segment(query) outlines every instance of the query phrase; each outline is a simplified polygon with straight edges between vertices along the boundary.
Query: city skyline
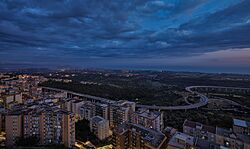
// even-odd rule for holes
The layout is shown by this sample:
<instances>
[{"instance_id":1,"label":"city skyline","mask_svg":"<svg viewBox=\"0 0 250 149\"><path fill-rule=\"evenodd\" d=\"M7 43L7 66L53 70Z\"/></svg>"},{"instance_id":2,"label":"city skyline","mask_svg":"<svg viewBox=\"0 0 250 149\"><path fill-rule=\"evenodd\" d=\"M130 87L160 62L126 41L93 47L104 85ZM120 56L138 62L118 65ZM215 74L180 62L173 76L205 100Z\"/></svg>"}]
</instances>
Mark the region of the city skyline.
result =
<instances>
[{"instance_id":1,"label":"city skyline","mask_svg":"<svg viewBox=\"0 0 250 149\"><path fill-rule=\"evenodd\" d=\"M72 0L53 1L20 0L16 1L0 1L0 69L13 68L100 68L123 69L144 69L189 71L239 73L250 73L250 43L249 39L250 27L250 1L246 0L226 0L222 1L212 0L159 0L149 1L145 0L111 1L100 2L91 0L91 1Z\"/></svg>"}]
</instances>

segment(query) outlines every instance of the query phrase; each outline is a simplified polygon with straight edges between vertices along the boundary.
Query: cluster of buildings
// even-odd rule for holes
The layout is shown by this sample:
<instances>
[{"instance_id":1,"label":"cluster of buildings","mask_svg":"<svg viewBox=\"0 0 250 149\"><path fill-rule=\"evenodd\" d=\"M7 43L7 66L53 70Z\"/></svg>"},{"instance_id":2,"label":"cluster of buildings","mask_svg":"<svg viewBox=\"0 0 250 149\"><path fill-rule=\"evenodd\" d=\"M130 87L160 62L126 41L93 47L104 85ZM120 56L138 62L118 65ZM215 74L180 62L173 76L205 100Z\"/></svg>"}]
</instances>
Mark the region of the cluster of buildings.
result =
<instances>
[{"instance_id":1,"label":"cluster of buildings","mask_svg":"<svg viewBox=\"0 0 250 149\"><path fill-rule=\"evenodd\" d=\"M79 119L86 119L90 121L90 128L93 133L101 140L111 137L113 148L121 149L134 148L145 148L152 149L163 148L166 144L167 139L166 135L161 132L163 129L163 117L161 112L155 111L150 111L146 109L140 109L136 110L134 102L124 101L118 101L107 104L103 103L85 102L80 108Z\"/></svg>"},{"instance_id":2,"label":"cluster of buildings","mask_svg":"<svg viewBox=\"0 0 250 149\"><path fill-rule=\"evenodd\" d=\"M122 127L132 134L136 129L139 136L141 130L146 133L141 138L145 143L145 145L156 147L166 141L166 136L160 131L163 129L162 120L162 116L160 112L145 110L147 109L140 109L136 111L136 105L134 102L126 101L117 101L105 100L97 103L96 100L91 100L92 96L86 96L89 98L80 98L64 92L45 91L38 87L39 82L47 81L44 78L26 75L20 75L13 79L2 80L3 84L1 87L2 110L0 115L1 117L1 130L6 133L6 146L14 146L22 140L33 138L36 140L38 145L63 144L68 147L73 147L75 144L75 122L84 119L89 121L89 126L92 133L97 136L100 140L104 140L108 138L112 140L114 148L120 148L114 144L118 144L120 135L118 130ZM158 140L151 143L156 137ZM122 141L119 146L123 146Z\"/></svg>"},{"instance_id":3,"label":"cluster of buildings","mask_svg":"<svg viewBox=\"0 0 250 149\"><path fill-rule=\"evenodd\" d=\"M42 91L40 87L38 87L38 84L47 80L47 79L41 76L23 75L19 75L10 77L10 76L3 75L0 81L0 100L3 106L4 106L7 108L11 108L13 105L18 104L25 102L24 99L38 99L42 97Z\"/></svg>"},{"instance_id":4,"label":"cluster of buildings","mask_svg":"<svg viewBox=\"0 0 250 149\"><path fill-rule=\"evenodd\" d=\"M156 111L151 111L144 109L140 109L136 110L136 104L133 102L121 100L122 101L116 101L109 103L103 103L97 102L85 101L78 99L68 99L64 103L63 107L76 114L76 119L80 120L84 119L89 121L91 130L101 141L115 134L115 128L117 128L125 123L129 123L139 125L147 129L151 129L160 132L163 128L163 117L161 113Z\"/></svg>"},{"instance_id":5,"label":"cluster of buildings","mask_svg":"<svg viewBox=\"0 0 250 149\"><path fill-rule=\"evenodd\" d=\"M75 142L75 118L73 113L67 111L57 107L56 105L47 104L39 103L33 103L28 106L20 106L15 110L13 109L6 113L5 118L6 146L14 146L21 139L28 139L32 137L37 139L37 144L45 145L50 144L63 144L68 147L74 146Z\"/></svg>"},{"instance_id":6,"label":"cluster of buildings","mask_svg":"<svg viewBox=\"0 0 250 149\"><path fill-rule=\"evenodd\" d=\"M233 119L233 125L232 129L227 129L218 127L208 126L200 123L187 120L184 122L183 127L183 132L179 132L173 128L167 128L169 129L167 133L170 139L168 143L168 149L223 149L249 149L250 147L250 122L238 119Z\"/></svg>"},{"instance_id":7,"label":"cluster of buildings","mask_svg":"<svg viewBox=\"0 0 250 149\"><path fill-rule=\"evenodd\" d=\"M38 87L38 83L46 81L46 79L38 76L20 75L13 79L9 77L3 78L0 87L0 130L6 132L6 146L11 147L23 140L33 138L38 145L62 144L70 148L77 147L78 143L75 138L75 122L82 120L88 120L90 131L101 140L108 140L112 142L111 148L120 149L250 149L250 122L238 119L233 119L233 124L232 129L227 129L218 127L208 126L200 123L187 120L184 122L182 131L176 129L171 127L164 127L163 122L163 114L159 111L154 111L146 109L137 109L135 102L126 101L122 100L118 101L114 101L92 96L60 91L50 91ZM91 148L95 148L92 144Z\"/></svg>"},{"instance_id":8,"label":"cluster of buildings","mask_svg":"<svg viewBox=\"0 0 250 149\"><path fill-rule=\"evenodd\" d=\"M59 101L59 98L54 98L50 99L50 96L45 96L42 92L41 88L38 87L38 84L47 80L44 78L39 76L23 75L17 75L19 76L7 77L2 76L1 81L0 97L1 101L0 104L0 124L1 132L5 132L6 136L5 145L8 147L12 147L18 144L22 144L26 142L33 143L40 145L59 144L63 144L68 147L73 147L75 143L75 114L64 109L59 105L58 105L56 101Z\"/></svg>"},{"instance_id":9,"label":"cluster of buildings","mask_svg":"<svg viewBox=\"0 0 250 149\"><path fill-rule=\"evenodd\" d=\"M153 149L162 148L166 147L167 139L166 135L162 132L163 128L163 116L161 112L157 111L150 111L147 109L136 109L136 104L133 102L123 100L117 101L108 101L104 100L100 101L92 100L91 99L85 100L84 99L90 96L84 96L82 100L78 97L70 95L70 97L60 101L60 106L67 110L75 114L76 120L82 120L84 119L89 121L90 131L94 134L101 140L109 139L112 143L113 148L121 149L124 148L137 148L140 146L144 146L149 149ZM61 94L65 96L69 96L65 94ZM132 142L129 141L136 141Z\"/></svg>"}]
</instances>

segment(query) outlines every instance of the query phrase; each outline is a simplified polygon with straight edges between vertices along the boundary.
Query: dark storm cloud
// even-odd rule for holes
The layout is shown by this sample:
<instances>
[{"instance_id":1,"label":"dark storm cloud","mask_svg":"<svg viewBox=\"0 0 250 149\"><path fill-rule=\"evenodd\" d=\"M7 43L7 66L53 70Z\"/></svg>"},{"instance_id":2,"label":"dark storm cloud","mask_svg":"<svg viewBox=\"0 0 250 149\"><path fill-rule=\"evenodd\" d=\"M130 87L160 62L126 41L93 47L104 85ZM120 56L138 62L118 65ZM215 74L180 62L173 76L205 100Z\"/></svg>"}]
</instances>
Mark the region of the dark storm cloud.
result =
<instances>
[{"instance_id":1,"label":"dark storm cloud","mask_svg":"<svg viewBox=\"0 0 250 149\"><path fill-rule=\"evenodd\" d=\"M129 0L100 1L96 0L3 0L0 3L0 53L1 61L14 61L20 51L24 51L30 56L34 55L34 59L28 58L24 55L18 62L26 61L30 59L31 62L40 59L46 59L46 56L50 55L51 59L58 57L71 59L98 58L154 58L159 57L192 55L201 54L207 52L230 48L242 48L249 47L250 19L250 1L232 0L225 1L209 0Z\"/></svg>"}]
</instances>

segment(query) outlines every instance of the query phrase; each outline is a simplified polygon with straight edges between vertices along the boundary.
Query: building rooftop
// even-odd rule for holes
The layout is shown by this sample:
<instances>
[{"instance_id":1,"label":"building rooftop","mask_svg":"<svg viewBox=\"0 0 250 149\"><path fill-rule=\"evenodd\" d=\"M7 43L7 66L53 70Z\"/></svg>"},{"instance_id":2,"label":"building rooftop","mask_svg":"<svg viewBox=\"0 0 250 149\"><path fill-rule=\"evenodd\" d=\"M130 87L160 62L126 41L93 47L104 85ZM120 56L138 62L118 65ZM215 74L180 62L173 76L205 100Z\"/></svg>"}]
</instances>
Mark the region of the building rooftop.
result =
<instances>
[{"instance_id":1,"label":"building rooftop","mask_svg":"<svg viewBox=\"0 0 250 149\"><path fill-rule=\"evenodd\" d=\"M115 129L115 132L123 134L122 133L129 131L140 133L141 136L144 140L146 142L152 146L153 146L157 148L165 139L166 138L164 134L158 131L144 127L140 125L129 123L123 123Z\"/></svg>"},{"instance_id":2,"label":"building rooftop","mask_svg":"<svg viewBox=\"0 0 250 149\"><path fill-rule=\"evenodd\" d=\"M196 149L211 149L211 146L214 146L212 147L217 149L221 147L220 146L214 142L202 139L199 139L199 137L196 141L196 145L195 143Z\"/></svg>"},{"instance_id":3,"label":"building rooftop","mask_svg":"<svg viewBox=\"0 0 250 149\"><path fill-rule=\"evenodd\" d=\"M40 104L36 102L33 102L28 105L18 104L15 108L8 111L7 114L8 115L14 115L27 114L31 112L34 114L40 114L44 112L51 112L56 114L58 113L62 113L69 114L70 112L63 109L60 109L57 105L44 103L40 103Z\"/></svg>"},{"instance_id":4,"label":"building rooftop","mask_svg":"<svg viewBox=\"0 0 250 149\"><path fill-rule=\"evenodd\" d=\"M125 100L120 100L115 102L114 101L113 105L125 107L128 107L135 106L135 102L133 102Z\"/></svg>"},{"instance_id":5,"label":"building rooftop","mask_svg":"<svg viewBox=\"0 0 250 149\"><path fill-rule=\"evenodd\" d=\"M219 135L230 138L242 141L242 142L246 142L246 143L250 144L250 136L241 134L236 134L232 132L232 130L225 129L223 128L219 128L217 127L216 131L217 135Z\"/></svg>"},{"instance_id":6,"label":"building rooftop","mask_svg":"<svg viewBox=\"0 0 250 149\"><path fill-rule=\"evenodd\" d=\"M250 136L249 135L237 134L238 139L249 144L250 144Z\"/></svg>"},{"instance_id":7,"label":"building rooftop","mask_svg":"<svg viewBox=\"0 0 250 149\"><path fill-rule=\"evenodd\" d=\"M194 145L195 141L194 137L191 136L187 134L179 132L177 132L170 140L168 144L169 145L181 148L184 148L186 144L193 145ZM183 141L178 141L181 140ZM181 142L183 143L180 143Z\"/></svg>"},{"instance_id":8,"label":"building rooftop","mask_svg":"<svg viewBox=\"0 0 250 149\"><path fill-rule=\"evenodd\" d=\"M142 117L148 118L149 119L153 119L151 120L155 119L161 115L161 112L155 111L151 111L151 112L147 110L142 111L140 110L137 112L135 113Z\"/></svg>"},{"instance_id":9,"label":"building rooftop","mask_svg":"<svg viewBox=\"0 0 250 149\"><path fill-rule=\"evenodd\" d=\"M93 109L94 105L95 104L89 101L85 101L81 107L81 109Z\"/></svg>"},{"instance_id":10,"label":"building rooftop","mask_svg":"<svg viewBox=\"0 0 250 149\"><path fill-rule=\"evenodd\" d=\"M166 127L163 131L164 134L168 136L173 136L176 132L178 130L172 127Z\"/></svg>"},{"instance_id":11,"label":"building rooftop","mask_svg":"<svg viewBox=\"0 0 250 149\"><path fill-rule=\"evenodd\" d=\"M233 130L229 130L224 128L217 127L216 130L216 134L222 136L235 139L237 138L236 134L231 131Z\"/></svg>"},{"instance_id":12,"label":"building rooftop","mask_svg":"<svg viewBox=\"0 0 250 149\"><path fill-rule=\"evenodd\" d=\"M91 118L91 121L95 123L97 123L102 122L107 120L99 116L95 116Z\"/></svg>"},{"instance_id":13,"label":"building rooftop","mask_svg":"<svg viewBox=\"0 0 250 149\"><path fill-rule=\"evenodd\" d=\"M233 123L235 126L246 127L250 127L250 122L238 119L233 119Z\"/></svg>"},{"instance_id":14,"label":"building rooftop","mask_svg":"<svg viewBox=\"0 0 250 149\"><path fill-rule=\"evenodd\" d=\"M104 107L108 107L108 105L103 103L94 103L98 106Z\"/></svg>"},{"instance_id":15,"label":"building rooftop","mask_svg":"<svg viewBox=\"0 0 250 149\"><path fill-rule=\"evenodd\" d=\"M200 129L202 131L213 133L215 134L216 132L216 128L211 126L204 125L198 122L191 121L187 120L186 119L183 125L183 126L187 126L195 129Z\"/></svg>"},{"instance_id":16,"label":"building rooftop","mask_svg":"<svg viewBox=\"0 0 250 149\"><path fill-rule=\"evenodd\" d=\"M75 103L80 103L85 101L79 99L76 99L72 102Z\"/></svg>"}]
</instances>

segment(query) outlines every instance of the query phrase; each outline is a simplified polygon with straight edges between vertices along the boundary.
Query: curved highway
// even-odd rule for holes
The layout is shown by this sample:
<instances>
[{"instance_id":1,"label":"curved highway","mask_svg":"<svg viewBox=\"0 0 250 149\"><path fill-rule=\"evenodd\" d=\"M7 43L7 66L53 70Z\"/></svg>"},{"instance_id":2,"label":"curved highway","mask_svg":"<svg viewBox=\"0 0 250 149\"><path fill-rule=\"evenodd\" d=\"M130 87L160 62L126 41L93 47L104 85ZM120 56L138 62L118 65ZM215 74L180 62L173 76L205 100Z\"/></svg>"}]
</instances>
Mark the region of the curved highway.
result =
<instances>
[{"instance_id":1,"label":"curved highway","mask_svg":"<svg viewBox=\"0 0 250 149\"><path fill-rule=\"evenodd\" d=\"M200 98L199 102L197 103L187 105L179 106L157 106L153 105L155 106L145 105L137 105L137 107L152 109L157 110L185 110L198 108L203 106L207 105L208 101L208 97L206 97L206 96L202 94L192 90L194 88L199 88L199 86L188 86L190 87L186 87L185 90L193 94L197 94Z\"/></svg>"},{"instance_id":2,"label":"curved highway","mask_svg":"<svg viewBox=\"0 0 250 149\"><path fill-rule=\"evenodd\" d=\"M185 88L186 90L187 91L193 94L195 94L199 96L200 97L200 101L197 103L187 105L179 106L160 106L152 105L154 106L146 105L136 104L136 107L142 108L146 108L156 110L184 110L198 108L204 106L208 103L208 98L206 96L195 91L192 91L193 88L199 88L199 86L190 86ZM46 87L41 87L44 89L56 91L62 92L66 92L67 94L71 94L75 96L79 96L85 98L106 103L112 103L116 102L114 100L98 97L85 94L77 93L70 91L61 89Z\"/></svg>"},{"instance_id":3,"label":"curved highway","mask_svg":"<svg viewBox=\"0 0 250 149\"><path fill-rule=\"evenodd\" d=\"M208 104L208 97L192 89L203 88L221 89L232 90L236 90L241 91L250 92L250 88L245 88L231 87L213 86L189 86L184 89L192 94L195 94L199 96L200 98L198 103L191 104L187 105L177 106L160 106L152 105L154 106L148 105L136 104L136 107L142 108L146 108L156 110L185 110L198 108L204 106ZM110 99L93 96L85 94L78 93L66 90L54 88L46 87L41 87L44 89L50 90L54 91L65 92L68 94L81 97L92 100L110 104L110 103L114 103L115 101Z\"/></svg>"},{"instance_id":4,"label":"curved highway","mask_svg":"<svg viewBox=\"0 0 250 149\"><path fill-rule=\"evenodd\" d=\"M204 106L207 104L209 99L204 95L196 91L195 91L191 89L204 88L221 89L232 91L231 90L239 91L243 91L249 93L250 93L250 88L231 87L217 86L190 86L185 88L186 90L187 91L193 94L195 94L199 96L200 97L200 101L198 103L192 104L181 106L159 106L141 105L137 105L137 107L152 109L157 110L185 110L197 108Z\"/></svg>"}]
</instances>

